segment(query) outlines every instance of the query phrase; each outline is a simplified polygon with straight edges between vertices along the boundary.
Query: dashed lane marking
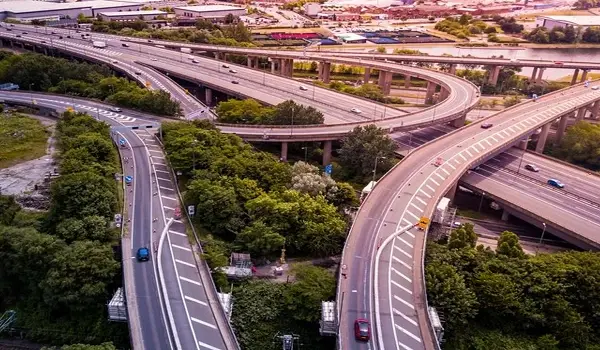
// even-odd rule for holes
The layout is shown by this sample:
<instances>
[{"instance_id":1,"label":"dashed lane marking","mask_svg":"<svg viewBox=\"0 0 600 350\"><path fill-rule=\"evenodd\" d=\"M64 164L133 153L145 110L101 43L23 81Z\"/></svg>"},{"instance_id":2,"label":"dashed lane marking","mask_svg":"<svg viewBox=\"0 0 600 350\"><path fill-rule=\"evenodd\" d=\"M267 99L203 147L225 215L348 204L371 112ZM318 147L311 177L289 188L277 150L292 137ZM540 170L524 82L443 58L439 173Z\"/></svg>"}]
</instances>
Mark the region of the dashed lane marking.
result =
<instances>
[{"instance_id":1,"label":"dashed lane marking","mask_svg":"<svg viewBox=\"0 0 600 350\"><path fill-rule=\"evenodd\" d=\"M196 266L196 265L177 259L175 259L175 263L176 262L180 264L195 268Z\"/></svg>"},{"instance_id":2,"label":"dashed lane marking","mask_svg":"<svg viewBox=\"0 0 600 350\"><path fill-rule=\"evenodd\" d=\"M414 306L408 302L404 300L396 295L394 295L394 299L395 299L399 301L404 304L410 308L414 310Z\"/></svg>"},{"instance_id":3,"label":"dashed lane marking","mask_svg":"<svg viewBox=\"0 0 600 350\"><path fill-rule=\"evenodd\" d=\"M403 318L407 321L415 326L417 326L417 322L405 315L403 313L398 310L394 308L393 310L394 312L395 313Z\"/></svg>"},{"instance_id":4,"label":"dashed lane marking","mask_svg":"<svg viewBox=\"0 0 600 350\"><path fill-rule=\"evenodd\" d=\"M207 303L202 301L188 296L184 296L184 300L185 299L192 302L200 304L204 306L205 306L209 305Z\"/></svg>"},{"instance_id":5,"label":"dashed lane marking","mask_svg":"<svg viewBox=\"0 0 600 350\"><path fill-rule=\"evenodd\" d=\"M193 284L200 286L202 286L203 285L199 282L191 279L185 278L187 277L179 276L180 280Z\"/></svg>"},{"instance_id":6,"label":"dashed lane marking","mask_svg":"<svg viewBox=\"0 0 600 350\"><path fill-rule=\"evenodd\" d=\"M161 196L163 198L175 201L177 201L177 199L172 197L164 196L165 195Z\"/></svg>"},{"instance_id":7,"label":"dashed lane marking","mask_svg":"<svg viewBox=\"0 0 600 350\"><path fill-rule=\"evenodd\" d=\"M171 244L172 247L183 250L190 252L191 252L191 249L190 249L186 247L180 246L175 244Z\"/></svg>"},{"instance_id":8,"label":"dashed lane marking","mask_svg":"<svg viewBox=\"0 0 600 350\"><path fill-rule=\"evenodd\" d=\"M218 348L202 342L200 341L198 341L199 346L210 350L222 350Z\"/></svg>"},{"instance_id":9,"label":"dashed lane marking","mask_svg":"<svg viewBox=\"0 0 600 350\"><path fill-rule=\"evenodd\" d=\"M399 271L393 267L390 269L402 278L406 280L407 282L412 283L412 282L411 278L403 274ZM400 288L402 288L401 285Z\"/></svg>"},{"instance_id":10,"label":"dashed lane marking","mask_svg":"<svg viewBox=\"0 0 600 350\"><path fill-rule=\"evenodd\" d=\"M402 238L403 237L401 237L399 236L395 238L401 241L401 242L405 244L412 249L413 247L413 245Z\"/></svg>"},{"instance_id":11,"label":"dashed lane marking","mask_svg":"<svg viewBox=\"0 0 600 350\"><path fill-rule=\"evenodd\" d=\"M404 287L398 283L393 280L390 280L390 282L410 295L412 295L412 290L411 292L408 288ZM395 271L398 273L400 272Z\"/></svg>"},{"instance_id":12,"label":"dashed lane marking","mask_svg":"<svg viewBox=\"0 0 600 350\"><path fill-rule=\"evenodd\" d=\"M217 329L218 328L214 325L208 322L197 319L192 317L191 320L202 325L215 329Z\"/></svg>"},{"instance_id":13,"label":"dashed lane marking","mask_svg":"<svg viewBox=\"0 0 600 350\"><path fill-rule=\"evenodd\" d=\"M410 270L412 270L412 267L400 259L394 256L392 256L392 259L397 262L401 264L405 267Z\"/></svg>"},{"instance_id":14,"label":"dashed lane marking","mask_svg":"<svg viewBox=\"0 0 600 350\"><path fill-rule=\"evenodd\" d=\"M395 327L410 337L419 342L421 342L421 339L412 333L407 330L396 324L395 323Z\"/></svg>"}]
</instances>

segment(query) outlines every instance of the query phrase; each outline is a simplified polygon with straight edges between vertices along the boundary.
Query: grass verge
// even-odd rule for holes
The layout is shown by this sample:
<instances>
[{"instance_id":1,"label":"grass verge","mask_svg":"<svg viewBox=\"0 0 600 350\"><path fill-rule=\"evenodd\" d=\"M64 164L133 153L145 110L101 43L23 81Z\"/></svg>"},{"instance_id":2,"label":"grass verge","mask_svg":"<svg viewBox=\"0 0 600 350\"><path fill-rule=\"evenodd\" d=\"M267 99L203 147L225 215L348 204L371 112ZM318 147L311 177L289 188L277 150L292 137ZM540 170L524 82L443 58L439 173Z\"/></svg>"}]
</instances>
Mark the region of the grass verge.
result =
<instances>
[{"instance_id":1,"label":"grass verge","mask_svg":"<svg viewBox=\"0 0 600 350\"><path fill-rule=\"evenodd\" d=\"M0 169L9 167L19 163L38 158L46 155L47 142L49 137L49 133L45 126L38 120L21 114L8 114L4 113L0 115Z\"/></svg>"}]
</instances>

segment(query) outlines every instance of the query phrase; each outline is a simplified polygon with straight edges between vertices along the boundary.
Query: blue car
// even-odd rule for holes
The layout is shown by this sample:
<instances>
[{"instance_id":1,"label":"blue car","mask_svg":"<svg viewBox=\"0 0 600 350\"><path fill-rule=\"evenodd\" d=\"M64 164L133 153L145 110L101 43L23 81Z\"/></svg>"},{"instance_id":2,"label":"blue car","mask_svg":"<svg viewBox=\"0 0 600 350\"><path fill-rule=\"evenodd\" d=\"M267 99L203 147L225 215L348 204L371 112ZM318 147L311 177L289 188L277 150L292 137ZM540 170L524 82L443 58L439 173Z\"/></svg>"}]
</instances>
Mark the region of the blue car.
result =
<instances>
[{"instance_id":1,"label":"blue car","mask_svg":"<svg viewBox=\"0 0 600 350\"><path fill-rule=\"evenodd\" d=\"M150 260L149 259L150 253L149 254L149 249L145 247L141 247L143 248L139 248L136 255L137 256L137 260L141 262Z\"/></svg>"},{"instance_id":2,"label":"blue car","mask_svg":"<svg viewBox=\"0 0 600 350\"><path fill-rule=\"evenodd\" d=\"M547 182L549 185L555 187L560 188L564 188L565 185L563 183L556 179L549 179Z\"/></svg>"}]
</instances>

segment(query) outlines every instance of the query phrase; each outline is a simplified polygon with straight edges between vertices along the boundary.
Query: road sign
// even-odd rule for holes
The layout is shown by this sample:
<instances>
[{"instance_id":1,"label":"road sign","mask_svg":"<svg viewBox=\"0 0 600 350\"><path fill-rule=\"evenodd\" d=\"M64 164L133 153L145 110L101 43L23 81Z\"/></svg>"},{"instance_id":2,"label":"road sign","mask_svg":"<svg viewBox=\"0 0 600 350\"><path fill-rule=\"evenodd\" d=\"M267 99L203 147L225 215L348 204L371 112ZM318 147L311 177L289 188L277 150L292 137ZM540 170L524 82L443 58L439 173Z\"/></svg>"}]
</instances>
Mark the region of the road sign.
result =
<instances>
[{"instance_id":1,"label":"road sign","mask_svg":"<svg viewBox=\"0 0 600 350\"><path fill-rule=\"evenodd\" d=\"M332 164L329 164L324 167L324 169L325 173L329 175L333 174L332 173Z\"/></svg>"},{"instance_id":2,"label":"road sign","mask_svg":"<svg viewBox=\"0 0 600 350\"><path fill-rule=\"evenodd\" d=\"M195 212L195 208L194 205L189 205L188 208L188 212L190 216L194 216Z\"/></svg>"},{"instance_id":3,"label":"road sign","mask_svg":"<svg viewBox=\"0 0 600 350\"><path fill-rule=\"evenodd\" d=\"M428 227L430 220L429 218L425 217L421 217L418 225L419 227L419 229L424 230Z\"/></svg>"}]
</instances>

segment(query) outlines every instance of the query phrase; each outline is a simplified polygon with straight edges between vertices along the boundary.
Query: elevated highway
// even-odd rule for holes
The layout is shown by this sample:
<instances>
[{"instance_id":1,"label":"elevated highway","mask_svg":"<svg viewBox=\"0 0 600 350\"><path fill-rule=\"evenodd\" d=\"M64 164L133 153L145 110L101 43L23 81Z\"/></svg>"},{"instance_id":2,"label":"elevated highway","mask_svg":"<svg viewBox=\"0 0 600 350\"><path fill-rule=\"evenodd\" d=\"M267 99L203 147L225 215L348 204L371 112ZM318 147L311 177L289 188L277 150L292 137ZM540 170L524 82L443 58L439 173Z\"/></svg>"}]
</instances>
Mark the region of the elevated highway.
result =
<instances>
[{"instance_id":1,"label":"elevated highway","mask_svg":"<svg viewBox=\"0 0 600 350\"><path fill-rule=\"evenodd\" d=\"M340 349L357 349L361 346L352 339L354 319L360 317L374 320L375 335L370 346L375 349L432 349L434 342L426 308L427 304L423 276L423 259L426 233L414 228L392 240L391 245L379 247L378 244L403 227L419 221L421 217L430 217L440 198L456 187L459 179L468 169L497 153L501 152L561 116L569 114L600 99L600 91L587 89L580 85L570 89L549 94L536 102L528 101L491 116L485 121L495 124L491 129L480 128L482 121L454 131L416 149L383 177L362 205L357 215L346 243L342 264L347 267L347 279L341 279L338 291L338 301L342 301L340 311ZM584 222L575 220L569 223L573 229L584 237L596 236L598 231ZM547 224L565 225L562 208L552 206ZM384 250L376 271L374 258L377 250ZM523 204L529 208L538 204L534 200Z\"/></svg>"},{"instance_id":2,"label":"elevated highway","mask_svg":"<svg viewBox=\"0 0 600 350\"><path fill-rule=\"evenodd\" d=\"M478 129L479 123L452 133L417 150L383 178L362 207L353 226L344 254L345 264L351 270L347 272L348 280L341 279L338 298L341 313L340 338L343 350L355 348L351 326L354 316L364 316L375 320L376 343L371 343L372 348L431 348L434 339L428 327L423 289L422 252L424 245L424 232L411 230L394 240L390 247L385 247L383 263L376 272L372 266L376 243L395 232L395 228L404 226L423 216L429 216L441 196L454 186L461 174L473 164L519 141L540 127L545 128L550 121L590 105L599 106L596 102L600 97L594 91L578 86L558 97L554 94L546 95L538 103L527 102L490 117L495 126L489 130ZM463 117L465 110L476 103L477 91L475 87L448 74L437 72L439 85L450 89L444 101L449 109L434 106L424 111L397 118L379 120L375 124L391 131L414 129ZM236 133L250 140L265 140L279 142L314 140L333 140L341 137L356 125L374 123L373 122L294 128L224 126L220 126L224 132ZM391 63L339 58L343 62L359 65L366 64L373 68L391 72L398 67ZM127 54L118 50L130 65L141 64L161 68L152 58L141 58L129 49ZM330 61L329 56L302 56L305 60ZM36 45L61 49L53 44L41 43L41 39L33 39ZM172 52L158 47L147 51L153 55L157 52ZM256 56L272 56L265 50L257 50ZM455 90L445 81L449 78L458 84ZM65 40L64 50L69 51L74 44ZM241 53L226 50L247 50L234 48L222 48L221 52ZM442 159L440 168L432 165L438 157ZM220 84L226 82L226 78L216 76ZM396 72L402 74L409 74L404 67ZM460 85L465 89L467 96L458 91ZM383 287L379 285L380 281L391 281ZM211 71L220 73L217 64ZM190 62L178 69L186 67L193 66ZM430 78L428 70L422 70ZM89 43L83 44L89 50ZM263 80L267 73L261 73ZM105 61L110 56L102 56Z\"/></svg>"}]
</instances>

